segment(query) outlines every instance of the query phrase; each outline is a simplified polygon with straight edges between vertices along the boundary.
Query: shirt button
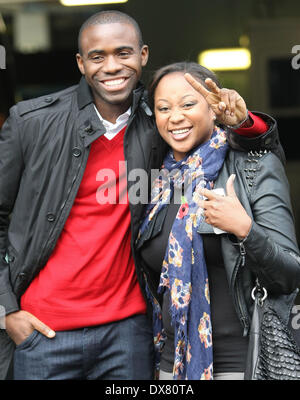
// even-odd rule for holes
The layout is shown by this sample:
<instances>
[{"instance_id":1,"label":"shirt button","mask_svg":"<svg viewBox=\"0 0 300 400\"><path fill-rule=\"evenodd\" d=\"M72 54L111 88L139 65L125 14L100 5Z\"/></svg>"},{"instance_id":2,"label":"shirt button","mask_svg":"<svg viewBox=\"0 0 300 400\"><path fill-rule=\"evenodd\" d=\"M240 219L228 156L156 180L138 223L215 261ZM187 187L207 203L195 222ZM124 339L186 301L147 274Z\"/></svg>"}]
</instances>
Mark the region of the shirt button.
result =
<instances>
[{"instance_id":1,"label":"shirt button","mask_svg":"<svg viewBox=\"0 0 300 400\"><path fill-rule=\"evenodd\" d=\"M51 213L48 213L47 215L47 219L49 222L53 222L55 219L55 215Z\"/></svg>"},{"instance_id":2,"label":"shirt button","mask_svg":"<svg viewBox=\"0 0 300 400\"><path fill-rule=\"evenodd\" d=\"M73 148L72 152L73 156L78 157L81 155L81 149L76 147L74 148Z\"/></svg>"},{"instance_id":3,"label":"shirt button","mask_svg":"<svg viewBox=\"0 0 300 400\"><path fill-rule=\"evenodd\" d=\"M15 259L15 257L11 255L9 256L8 257L8 262L10 263L14 261Z\"/></svg>"},{"instance_id":4,"label":"shirt button","mask_svg":"<svg viewBox=\"0 0 300 400\"><path fill-rule=\"evenodd\" d=\"M19 274L19 278L23 280L26 278L26 273L22 272L20 273Z\"/></svg>"}]
</instances>

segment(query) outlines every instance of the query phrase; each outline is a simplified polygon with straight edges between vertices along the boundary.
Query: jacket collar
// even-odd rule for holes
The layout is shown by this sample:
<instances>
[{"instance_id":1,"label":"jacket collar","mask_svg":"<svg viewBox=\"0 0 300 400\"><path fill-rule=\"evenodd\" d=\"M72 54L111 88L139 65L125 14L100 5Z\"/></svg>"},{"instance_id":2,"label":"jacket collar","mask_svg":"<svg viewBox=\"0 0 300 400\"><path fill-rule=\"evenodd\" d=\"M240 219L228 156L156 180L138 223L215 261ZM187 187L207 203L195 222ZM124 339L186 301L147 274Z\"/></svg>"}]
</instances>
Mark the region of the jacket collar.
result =
<instances>
[{"instance_id":1,"label":"jacket collar","mask_svg":"<svg viewBox=\"0 0 300 400\"><path fill-rule=\"evenodd\" d=\"M93 98L92 93L89 86L86 81L85 77L83 75L79 83L79 85L77 91L77 98L79 110L83 108L94 101Z\"/></svg>"},{"instance_id":2,"label":"jacket collar","mask_svg":"<svg viewBox=\"0 0 300 400\"><path fill-rule=\"evenodd\" d=\"M92 92L84 76L80 80L77 92L77 96L78 106L80 110L89 104L94 102ZM144 92L144 85L140 82L139 82L137 88L133 91L132 112L133 115L135 111Z\"/></svg>"}]
</instances>

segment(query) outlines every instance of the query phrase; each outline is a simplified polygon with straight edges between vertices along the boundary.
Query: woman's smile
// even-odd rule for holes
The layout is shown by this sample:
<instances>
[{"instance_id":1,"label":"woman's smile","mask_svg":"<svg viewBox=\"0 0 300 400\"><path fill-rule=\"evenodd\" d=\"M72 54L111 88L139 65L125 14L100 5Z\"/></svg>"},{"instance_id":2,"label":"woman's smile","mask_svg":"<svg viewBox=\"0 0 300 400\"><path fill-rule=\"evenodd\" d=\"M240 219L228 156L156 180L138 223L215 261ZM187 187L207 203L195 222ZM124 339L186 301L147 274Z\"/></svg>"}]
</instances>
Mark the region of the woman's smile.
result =
<instances>
[{"instance_id":1,"label":"woman's smile","mask_svg":"<svg viewBox=\"0 0 300 400\"><path fill-rule=\"evenodd\" d=\"M177 72L166 75L162 78L156 87L154 99L156 123L159 133L172 149L174 157L178 162L185 157L188 152L210 138L214 128L214 113L203 96L192 87L186 80L183 73Z\"/></svg>"},{"instance_id":2,"label":"woman's smile","mask_svg":"<svg viewBox=\"0 0 300 400\"><path fill-rule=\"evenodd\" d=\"M179 141L183 140L188 137L191 133L192 129L192 127L188 127L190 128L186 128L174 129L169 131L172 136L174 140L178 140Z\"/></svg>"}]
</instances>

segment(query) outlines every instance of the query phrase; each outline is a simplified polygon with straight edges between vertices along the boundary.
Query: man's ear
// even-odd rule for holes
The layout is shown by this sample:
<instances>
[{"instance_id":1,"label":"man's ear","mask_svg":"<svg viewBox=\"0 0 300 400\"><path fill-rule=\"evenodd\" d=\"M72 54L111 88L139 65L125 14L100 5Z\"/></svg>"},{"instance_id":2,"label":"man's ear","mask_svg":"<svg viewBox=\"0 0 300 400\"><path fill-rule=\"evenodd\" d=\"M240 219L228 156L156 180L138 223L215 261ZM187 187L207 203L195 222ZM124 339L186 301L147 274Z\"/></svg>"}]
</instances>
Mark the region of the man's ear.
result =
<instances>
[{"instance_id":1,"label":"man's ear","mask_svg":"<svg viewBox=\"0 0 300 400\"><path fill-rule=\"evenodd\" d=\"M77 64L80 71L82 75L85 75L85 71L82 57L79 52L78 54L77 52L76 56Z\"/></svg>"},{"instance_id":2,"label":"man's ear","mask_svg":"<svg viewBox=\"0 0 300 400\"><path fill-rule=\"evenodd\" d=\"M149 49L147 45L143 45L142 49L141 50L141 55L142 61L141 63L142 67L146 66L147 62L148 62L149 54Z\"/></svg>"}]
</instances>

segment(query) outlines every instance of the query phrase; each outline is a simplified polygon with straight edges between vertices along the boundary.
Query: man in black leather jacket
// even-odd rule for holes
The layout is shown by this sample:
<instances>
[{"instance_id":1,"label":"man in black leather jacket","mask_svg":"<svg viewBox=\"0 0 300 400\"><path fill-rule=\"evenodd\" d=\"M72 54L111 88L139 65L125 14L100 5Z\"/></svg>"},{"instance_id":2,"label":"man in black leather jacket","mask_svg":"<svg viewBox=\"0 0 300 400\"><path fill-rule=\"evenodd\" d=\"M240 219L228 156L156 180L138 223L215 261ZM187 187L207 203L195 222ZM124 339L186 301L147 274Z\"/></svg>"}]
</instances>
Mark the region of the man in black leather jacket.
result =
<instances>
[{"instance_id":1,"label":"man in black leather jacket","mask_svg":"<svg viewBox=\"0 0 300 400\"><path fill-rule=\"evenodd\" d=\"M20 300L34 282L38 285L39 273L48 271L49 261L53 259L58 242L64 240L64 231L71 215L84 179L93 146L109 130L107 121L114 125L120 115L130 114L123 129L127 126L124 138L124 159L127 163L127 187L129 192L134 183L128 176L133 169L142 169L150 173L151 168L160 168L162 157L159 141L154 132L154 123L143 86L139 83L142 67L146 65L148 57L148 47L143 45L139 30L135 22L122 13L108 12L89 20L80 32L80 52L77 56L78 66L84 76L78 85L54 94L22 102L13 107L0 135L0 304L5 311L6 330L0 330L0 378L4 379L7 375L16 344L17 347L19 371L17 376L22 379L64 379L71 378L92 379L96 377L102 379L152 379L152 341L150 324L144 319L135 317L145 316L145 310L134 311L129 307L126 315L122 317L119 309L109 325L135 323L131 328L132 338L128 352L135 355L133 366L128 364L129 354L124 350L123 361L117 360L118 373L110 375L110 371L100 372L96 359L92 376L86 371L67 376L68 364L61 361L63 367L61 373L50 368L42 375L37 374L44 369L35 364L35 373L31 367L29 358L38 346L41 352L47 343L57 343L61 349L60 339L64 334L44 321L21 307ZM270 129L258 138L244 139L231 131L230 142L234 147L246 150L266 148L278 150L279 143L276 122L267 116L263 116ZM127 230L131 238L128 243L132 250L143 210L143 204L128 203L130 220ZM100 321L98 325L82 322L85 316L81 316L80 323L74 328L98 333L108 325ZM140 266L136 263L131 283L137 291L137 280L143 292L143 280ZM38 353L43 366L51 364L50 358L44 354ZM125 338L114 339L114 344L125 341ZM133 251L129 259L134 261L135 255ZM98 352L92 348L91 354ZM102 230L107 229L103 223ZM115 297L120 295L116 290ZM105 308L109 310L109 302Z\"/></svg>"}]
</instances>

